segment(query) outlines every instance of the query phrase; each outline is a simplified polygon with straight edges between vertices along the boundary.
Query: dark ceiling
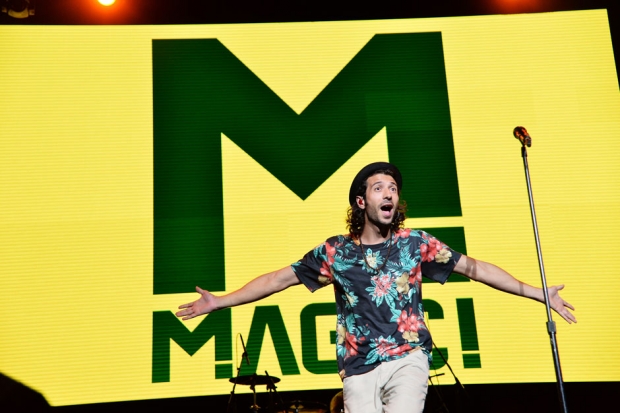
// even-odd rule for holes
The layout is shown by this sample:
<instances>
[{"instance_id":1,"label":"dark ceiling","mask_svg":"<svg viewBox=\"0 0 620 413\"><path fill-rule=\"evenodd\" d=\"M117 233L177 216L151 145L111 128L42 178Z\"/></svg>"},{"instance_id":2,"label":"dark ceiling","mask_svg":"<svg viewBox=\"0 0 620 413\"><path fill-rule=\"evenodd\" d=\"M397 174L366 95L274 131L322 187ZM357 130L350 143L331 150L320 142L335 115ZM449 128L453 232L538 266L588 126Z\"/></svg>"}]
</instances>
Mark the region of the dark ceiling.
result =
<instances>
[{"instance_id":1,"label":"dark ceiling","mask_svg":"<svg viewBox=\"0 0 620 413\"><path fill-rule=\"evenodd\" d=\"M377 19L457 16L511 13L523 13L586 9L617 9L618 0L501 0L391 1L374 2L370 5L363 6L363 1L353 2L334 1L326 2L299 0L156 0L117 0L112 7L105 7L98 4L97 0L29 0L35 3L36 14L26 19L13 19L4 14L1 23L6 24L60 24L65 25L88 24L184 24L270 22ZM0 3L14 2L16 0L0 0Z\"/></svg>"}]
</instances>

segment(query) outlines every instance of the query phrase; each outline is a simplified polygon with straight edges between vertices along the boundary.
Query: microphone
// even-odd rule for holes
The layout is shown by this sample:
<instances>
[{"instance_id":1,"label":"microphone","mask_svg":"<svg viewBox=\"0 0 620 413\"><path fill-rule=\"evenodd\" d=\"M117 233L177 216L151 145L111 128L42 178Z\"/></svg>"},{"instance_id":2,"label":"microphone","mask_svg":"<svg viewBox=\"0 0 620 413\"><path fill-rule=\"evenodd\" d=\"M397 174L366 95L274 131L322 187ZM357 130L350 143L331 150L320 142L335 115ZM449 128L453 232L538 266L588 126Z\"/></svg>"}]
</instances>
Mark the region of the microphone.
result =
<instances>
[{"instance_id":1,"label":"microphone","mask_svg":"<svg viewBox=\"0 0 620 413\"><path fill-rule=\"evenodd\" d=\"M514 128L513 133L514 137L520 141L522 145L529 147L531 147L531 138L527 131L524 127L520 126L518 126Z\"/></svg>"},{"instance_id":2,"label":"microphone","mask_svg":"<svg viewBox=\"0 0 620 413\"><path fill-rule=\"evenodd\" d=\"M242 359L243 358L245 358L247 365L250 365L249 357L247 351L243 338L241 334L238 335L240 336L243 349Z\"/></svg>"}]
</instances>

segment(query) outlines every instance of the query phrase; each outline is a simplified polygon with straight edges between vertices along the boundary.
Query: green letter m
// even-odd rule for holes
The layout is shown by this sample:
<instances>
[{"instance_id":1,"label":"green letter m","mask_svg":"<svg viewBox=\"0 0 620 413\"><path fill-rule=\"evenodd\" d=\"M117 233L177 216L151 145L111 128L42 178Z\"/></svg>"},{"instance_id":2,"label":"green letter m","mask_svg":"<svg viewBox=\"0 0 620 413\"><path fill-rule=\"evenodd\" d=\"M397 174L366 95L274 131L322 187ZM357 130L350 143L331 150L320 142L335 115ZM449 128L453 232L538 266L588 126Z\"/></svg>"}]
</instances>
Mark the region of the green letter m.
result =
<instances>
[{"instance_id":1,"label":"green letter m","mask_svg":"<svg viewBox=\"0 0 620 413\"><path fill-rule=\"evenodd\" d=\"M405 183L401 197L409 202L409 217L461 216L461 209L453 144L441 34L437 33L377 34L368 43L301 114L297 114L216 39L153 40L154 172L154 294L192 292L196 284L213 291L225 290L221 153L221 137L223 133L301 198L305 199L365 144L383 128L387 131L389 159L401 169ZM463 228L454 228L453 235L444 232L443 240L464 250Z\"/></svg>"},{"instance_id":2,"label":"green letter m","mask_svg":"<svg viewBox=\"0 0 620 413\"><path fill-rule=\"evenodd\" d=\"M192 333L171 311L158 311L153 313L152 371L152 382L170 382L170 353L171 339L175 341L186 353L192 356L206 343L213 337L215 342L215 355L216 361L231 361L232 355L231 310L225 309L207 315ZM232 363L220 363L215 366L216 378L229 378L232 374Z\"/></svg>"}]
</instances>

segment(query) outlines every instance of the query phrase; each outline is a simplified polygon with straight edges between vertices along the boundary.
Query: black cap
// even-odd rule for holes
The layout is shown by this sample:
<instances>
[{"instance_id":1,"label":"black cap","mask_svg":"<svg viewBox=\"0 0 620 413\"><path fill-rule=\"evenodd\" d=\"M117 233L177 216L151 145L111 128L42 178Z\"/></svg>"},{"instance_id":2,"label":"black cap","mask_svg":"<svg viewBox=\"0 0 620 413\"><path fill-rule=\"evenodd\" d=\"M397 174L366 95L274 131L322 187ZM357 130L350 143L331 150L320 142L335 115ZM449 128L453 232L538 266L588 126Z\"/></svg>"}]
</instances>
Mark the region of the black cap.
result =
<instances>
[{"instance_id":1,"label":"black cap","mask_svg":"<svg viewBox=\"0 0 620 413\"><path fill-rule=\"evenodd\" d=\"M359 188L365 183L365 181L377 171L382 170L388 170L392 172L392 175L396 182L399 192L402 188L402 176L397 167L392 164L385 162L376 162L368 165L361 169L355 177L350 188L349 198L350 206L354 206Z\"/></svg>"}]
</instances>

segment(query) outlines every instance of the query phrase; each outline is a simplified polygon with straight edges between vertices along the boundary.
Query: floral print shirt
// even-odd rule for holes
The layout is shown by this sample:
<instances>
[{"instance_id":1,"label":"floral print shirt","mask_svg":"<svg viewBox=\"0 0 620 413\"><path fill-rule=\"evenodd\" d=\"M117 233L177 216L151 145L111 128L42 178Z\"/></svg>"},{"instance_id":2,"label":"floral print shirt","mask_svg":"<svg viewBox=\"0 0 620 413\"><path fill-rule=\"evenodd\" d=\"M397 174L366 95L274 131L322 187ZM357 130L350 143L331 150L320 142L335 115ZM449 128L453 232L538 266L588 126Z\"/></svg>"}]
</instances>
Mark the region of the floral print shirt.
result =
<instances>
[{"instance_id":1,"label":"floral print shirt","mask_svg":"<svg viewBox=\"0 0 620 413\"><path fill-rule=\"evenodd\" d=\"M432 339L425 323L421 292L423 275L442 284L446 281L461 255L424 231L408 229L402 229L392 234L391 240L375 245L363 245L363 252L359 241L348 235L341 235L330 238L291 266L300 280L311 292L330 284L334 286L337 310L337 342L336 346L339 372L342 378L364 373L373 369L383 362L401 358L414 350L421 350L430 357Z\"/></svg>"}]
</instances>

